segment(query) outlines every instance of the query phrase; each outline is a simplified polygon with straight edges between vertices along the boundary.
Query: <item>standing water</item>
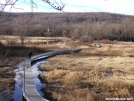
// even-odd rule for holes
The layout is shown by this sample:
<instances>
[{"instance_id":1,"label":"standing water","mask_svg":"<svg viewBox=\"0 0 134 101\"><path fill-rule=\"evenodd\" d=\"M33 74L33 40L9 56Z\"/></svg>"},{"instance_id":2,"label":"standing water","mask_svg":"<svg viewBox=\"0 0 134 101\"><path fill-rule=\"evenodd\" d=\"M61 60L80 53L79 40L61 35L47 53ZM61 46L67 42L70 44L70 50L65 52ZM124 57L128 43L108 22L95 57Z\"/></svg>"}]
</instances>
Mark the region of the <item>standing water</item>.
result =
<instances>
[{"instance_id":1,"label":"standing water","mask_svg":"<svg viewBox=\"0 0 134 101\"><path fill-rule=\"evenodd\" d=\"M16 76L15 77L16 85L15 83L15 88L13 96L14 101L22 101L23 96L22 95L22 89L23 81L22 83L23 79L23 74L24 74L23 70L23 66L24 62L22 62L18 65L18 69L15 69Z\"/></svg>"},{"instance_id":2,"label":"standing water","mask_svg":"<svg viewBox=\"0 0 134 101\"><path fill-rule=\"evenodd\" d=\"M45 63L49 63L46 61L40 61L38 62L32 66L32 71L34 78L35 85L37 90L40 95L44 98L44 95L42 91L41 90L44 86L45 88L45 84L42 84L40 80L38 79L38 75L42 73L41 72L38 67L42 64Z\"/></svg>"},{"instance_id":3,"label":"standing water","mask_svg":"<svg viewBox=\"0 0 134 101\"><path fill-rule=\"evenodd\" d=\"M16 81L14 93L12 97L13 97L14 101L22 101L23 95L22 97L22 92L23 78L24 73L23 70L24 61L22 62L18 65L18 69L15 69L16 76L15 77L15 81ZM38 66L39 66L44 63L49 63L47 61L43 60L41 61L40 61L36 63L31 67L32 69L33 76L36 88L36 89L41 96L44 97L44 95L42 91L41 90L44 86L45 88L45 84L42 84L38 78L38 75L41 74L41 71L39 71Z\"/></svg>"}]
</instances>

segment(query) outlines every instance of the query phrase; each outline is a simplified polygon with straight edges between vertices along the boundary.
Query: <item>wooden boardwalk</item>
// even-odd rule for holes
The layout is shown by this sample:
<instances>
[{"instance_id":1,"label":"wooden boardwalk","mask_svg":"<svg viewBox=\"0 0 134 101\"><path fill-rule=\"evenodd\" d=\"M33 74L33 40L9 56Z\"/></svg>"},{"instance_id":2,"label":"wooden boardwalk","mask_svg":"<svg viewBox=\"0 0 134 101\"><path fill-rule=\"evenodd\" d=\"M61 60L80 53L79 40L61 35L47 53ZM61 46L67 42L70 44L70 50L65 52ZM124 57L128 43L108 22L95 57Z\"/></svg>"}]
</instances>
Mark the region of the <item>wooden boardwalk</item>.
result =
<instances>
[{"instance_id":1,"label":"wooden boardwalk","mask_svg":"<svg viewBox=\"0 0 134 101\"><path fill-rule=\"evenodd\" d=\"M64 54L69 54L70 52L70 50L58 50L56 51L50 52L34 56L30 59L26 59L23 63L24 75L23 80L24 84L23 82L23 87L22 91L23 89L23 94L24 98L28 101L49 101L49 100L42 98L38 92L37 93L36 87L34 81L34 75L32 73L31 64L39 60L47 58L55 55Z\"/></svg>"},{"instance_id":2,"label":"wooden boardwalk","mask_svg":"<svg viewBox=\"0 0 134 101\"><path fill-rule=\"evenodd\" d=\"M34 78L32 73L31 64L31 59L27 59L26 61L25 59L24 66L24 70L25 68L24 73L24 77L23 81L24 79L23 91L23 95L27 101L49 101L41 97L39 93L37 92L36 87L34 82Z\"/></svg>"}]
</instances>

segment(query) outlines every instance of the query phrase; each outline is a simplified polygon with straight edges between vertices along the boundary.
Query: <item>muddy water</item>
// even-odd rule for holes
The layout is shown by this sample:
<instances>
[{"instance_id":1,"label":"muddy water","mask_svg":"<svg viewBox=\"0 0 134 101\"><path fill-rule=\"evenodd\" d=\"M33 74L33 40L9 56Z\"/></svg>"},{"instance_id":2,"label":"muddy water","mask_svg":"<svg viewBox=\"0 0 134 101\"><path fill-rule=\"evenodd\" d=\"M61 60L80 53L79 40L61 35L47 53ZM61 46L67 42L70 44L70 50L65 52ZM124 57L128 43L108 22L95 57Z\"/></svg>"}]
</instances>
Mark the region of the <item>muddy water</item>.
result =
<instances>
[{"instance_id":1,"label":"muddy water","mask_svg":"<svg viewBox=\"0 0 134 101\"><path fill-rule=\"evenodd\" d=\"M18 69L15 69L16 74L15 79L16 82L15 87L14 93L12 97L13 97L14 101L22 101L22 96L23 98L22 94L22 90L23 80L23 73L24 75L23 68L23 63L25 62L21 62L18 66ZM43 63L49 63L47 61L43 60L41 61L40 61L36 63L32 66L32 71L33 75L36 88L39 94L43 97L44 97L44 95L42 91L41 90L44 86L45 88L45 85L41 83L39 79L38 80L38 75L41 74L41 71L38 70L38 66L39 66Z\"/></svg>"}]
</instances>

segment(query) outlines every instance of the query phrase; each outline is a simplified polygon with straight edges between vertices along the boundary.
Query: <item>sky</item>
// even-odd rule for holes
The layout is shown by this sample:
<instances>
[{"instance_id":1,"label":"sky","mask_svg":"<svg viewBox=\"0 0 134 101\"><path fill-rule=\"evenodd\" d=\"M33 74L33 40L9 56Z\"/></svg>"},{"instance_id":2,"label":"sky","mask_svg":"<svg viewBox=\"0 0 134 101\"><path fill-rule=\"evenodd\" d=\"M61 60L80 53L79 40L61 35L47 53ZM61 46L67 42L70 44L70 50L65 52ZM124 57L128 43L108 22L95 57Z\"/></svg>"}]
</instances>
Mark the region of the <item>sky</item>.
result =
<instances>
[{"instance_id":1,"label":"sky","mask_svg":"<svg viewBox=\"0 0 134 101\"><path fill-rule=\"evenodd\" d=\"M130 15L134 15L134 0L79 0L79 1L77 0L48 0L51 1L56 6L62 6L62 4L63 3L64 5L65 3L65 5L62 11L58 11L53 8L49 5L43 1L41 0L33 0L36 4L35 9L34 7L33 12L61 12L65 11L63 12L105 12L114 13ZM11 11L12 12L29 12L33 11L31 9L30 0L19 0L15 3L14 7L16 8L12 8ZM8 6L3 10L5 11L9 11L10 6ZM3 1L5 0L0 0L0 3L4 3ZM54 2L55 1L58 3L58 5ZM61 4L61 1L63 2Z\"/></svg>"}]
</instances>

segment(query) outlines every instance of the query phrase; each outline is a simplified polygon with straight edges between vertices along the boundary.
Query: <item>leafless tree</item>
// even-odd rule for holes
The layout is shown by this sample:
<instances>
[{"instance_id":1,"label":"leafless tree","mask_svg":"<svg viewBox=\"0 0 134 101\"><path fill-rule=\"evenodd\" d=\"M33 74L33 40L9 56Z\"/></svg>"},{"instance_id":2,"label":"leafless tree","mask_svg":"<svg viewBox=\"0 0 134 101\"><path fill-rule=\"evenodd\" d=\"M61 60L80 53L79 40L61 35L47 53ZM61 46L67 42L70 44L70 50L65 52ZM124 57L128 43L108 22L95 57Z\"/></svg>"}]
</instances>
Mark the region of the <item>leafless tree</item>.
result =
<instances>
[{"instance_id":1,"label":"leafless tree","mask_svg":"<svg viewBox=\"0 0 134 101\"><path fill-rule=\"evenodd\" d=\"M12 21L13 28L14 30L14 34L19 36L21 41L21 44L24 44L24 40L28 32L28 23L29 22L25 23L29 17L27 16L20 16L22 17L18 17Z\"/></svg>"},{"instance_id":2,"label":"leafless tree","mask_svg":"<svg viewBox=\"0 0 134 101\"><path fill-rule=\"evenodd\" d=\"M0 24L0 28L2 28L1 26L7 26L7 25L6 23L2 23L6 21L7 21L10 15L10 13L5 13L7 12L4 12L6 8L7 7L11 8L9 10L9 12L12 12L10 11L14 8L15 9L24 9L22 8L17 8L16 5L17 2L21 0L0 0ZM21 43L24 43L24 37L26 34L27 30L27 26L23 24L17 24L20 26L16 26L16 28L14 23L14 27L15 31L19 34L21 41ZM59 1L61 2L57 2L57 0L42 0L43 2L49 5L53 8L57 10L62 11L65 5L63 4L61 0ZM36 9L38 5L37 6L35 0L29 0L29 1L31 5L31 13L35 7ZM6 37L5 39L3 35L2 38L3 38L9 43L9 47L10 46L10 42L7 41L9 40L6 40ZM15 22L15 23L19 23L19 21ZM7 24L10 25L12 24Z\"/></svg>"},{"instance_id":3,"label":"leafless tree","mask_svg":"<svg viewBox=\"0 0 134 101\"><path fill-rule=\"evenodd\" d=\"M5 8L9 6L10 8L10 9L9 13L11 10L11 9L15 8L16 9L24 9L22 8L16 8L15 5L18 1L21 1L19 0L1 0L0 3L0 8L1 14L5 9ZM55 0L41 0L45 2L43 3L46 3L52 7L57 10L61 10L59 11L63 10L64 6L65 6L62 2L61 0L60 0L60 4ZM35 0L29 0L29 1L31 5L31 9L32 11L34 10L32 9L37 7Z\"/></svg>"}]
</instances>

